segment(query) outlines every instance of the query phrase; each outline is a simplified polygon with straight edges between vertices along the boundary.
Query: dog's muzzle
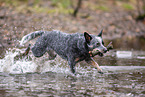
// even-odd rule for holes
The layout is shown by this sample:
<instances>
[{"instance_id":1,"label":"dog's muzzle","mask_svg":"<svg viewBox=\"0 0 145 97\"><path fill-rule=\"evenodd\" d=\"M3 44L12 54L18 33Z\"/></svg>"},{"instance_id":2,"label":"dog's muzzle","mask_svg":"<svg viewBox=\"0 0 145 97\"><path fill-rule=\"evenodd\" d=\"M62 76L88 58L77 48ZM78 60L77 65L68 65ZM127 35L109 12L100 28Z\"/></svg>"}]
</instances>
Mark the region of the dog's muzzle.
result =
<instances>
[{"instance_id":1,"label":"dog's muzzle","mask_svg":"<svg viewBox=\"0 0 145 97\"><path fill-rule=\"evenodd\" d=\"M111 49L113 49L113 46L111 44L113 43L111 42L106 46L108 47L104 47L100 50L101 49L96 48L91 51L89 51L90 56L93 57L96 55L103 56L103 53L105 53Z\"/></svg>"},{"instance_id":2,"label":"dog's muzzle","mask_svg":"<svg viewBox=\"0 0 145 97\"><path fill-rule=\"evenodd\" d=\"M103 56L103 52L108 52L106 50L102 52L103 51L101 51L97 48L95 49L94 49L91 51L89 51L90 56L93 57L96 55L98 55L102 57Z\"/></svg>"}]
</instances>

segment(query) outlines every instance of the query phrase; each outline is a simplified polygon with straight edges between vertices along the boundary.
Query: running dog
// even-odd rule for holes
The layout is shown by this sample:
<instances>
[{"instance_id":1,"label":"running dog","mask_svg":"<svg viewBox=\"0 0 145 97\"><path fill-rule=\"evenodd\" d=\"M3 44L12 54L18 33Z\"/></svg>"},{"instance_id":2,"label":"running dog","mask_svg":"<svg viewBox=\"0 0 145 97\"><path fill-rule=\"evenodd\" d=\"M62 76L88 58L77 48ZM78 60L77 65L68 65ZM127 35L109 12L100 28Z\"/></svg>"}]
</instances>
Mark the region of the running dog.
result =
<instances>
[{"instance_id":1,"label":"running dog","mask_svg":"<svg viewBox=\"0 0 145 97\"><path fill-rule=\"evenodd\" d=\"M39 36L40 36L36 41L36 42L31 48L29 44L29 46L24 54L23 54L24 56L28 54L30 49L31 49L34 56L36 57L40 57L47 52L49 55L50 59L54 59L56 57L56 53L62 58L68 61L69 67L70 65L71 72L75 74L75 67L76 63L77 63L84 60L89 64L90 64L95 67L98 71L99 73L103 73L102 70L97 63L97 62L94 61L92 54L92 52L97 51L99 51L99 53L96 53L100 56L103 56L103 53L105 53L108 51L106 47L105 48L104 43L102 39L102 30L97 36L93 35L92 35L86 32L82 33L78 33L70 34L64 33L60 31L36 31L34 32L33 32L24 36L20 42L20 45L23 45L29 41Z\"/></svg>"}]
</instances>

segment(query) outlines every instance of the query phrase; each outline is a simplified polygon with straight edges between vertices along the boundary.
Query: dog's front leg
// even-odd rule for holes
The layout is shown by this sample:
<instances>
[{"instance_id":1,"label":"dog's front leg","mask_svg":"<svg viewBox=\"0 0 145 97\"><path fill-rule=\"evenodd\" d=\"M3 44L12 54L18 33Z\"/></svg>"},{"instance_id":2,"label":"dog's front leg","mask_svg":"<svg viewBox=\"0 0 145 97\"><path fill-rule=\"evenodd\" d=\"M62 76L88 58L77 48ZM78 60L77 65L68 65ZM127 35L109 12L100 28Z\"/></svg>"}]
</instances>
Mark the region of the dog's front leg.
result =
<instances>
[{"instance_id":1,"label":"dog's front leg","mask_svg":"<svg viewBox=\"0 0 145 97\"><path fill-rule=\"evenodd\" d=\"M68 63L70 67L72 73L75 74L75 63L76 65L75 61L70 60L69 62L68 60Z\"/></svg>"},{"instance_id":2,"label":"dog's front leg","mask_svg":"<svg viewBox=\"0 0 145 97\"><path fill-rule=\"evenodd\" d=\"M96 68L94 69L97 69L100 74L103 74L102 69L100 68L98 63L91 57L91 58L88 59L90 60L86 60L86 62L94 67Z\"/></svg>"}]
</instances>

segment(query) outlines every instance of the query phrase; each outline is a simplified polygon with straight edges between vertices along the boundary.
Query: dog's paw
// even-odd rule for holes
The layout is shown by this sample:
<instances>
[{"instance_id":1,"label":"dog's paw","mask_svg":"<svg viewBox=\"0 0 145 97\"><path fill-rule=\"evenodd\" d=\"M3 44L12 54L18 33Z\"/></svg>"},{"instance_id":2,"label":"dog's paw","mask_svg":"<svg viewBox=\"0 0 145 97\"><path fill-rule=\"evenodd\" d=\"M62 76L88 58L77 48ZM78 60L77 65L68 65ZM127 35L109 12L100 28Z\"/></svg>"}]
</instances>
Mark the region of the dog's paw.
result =
<instances>
[{"instance_id":1,"label":"dog's paw","mask_svg":"<svg viewBox=\"0 0 145 97\"><path fill-rule=\"evenodd\" d=\"M103 74L104 74L100 68L98 71L98 73Z\"/></svg>"},{"instance_id":2,"label":"dog's paw","mask_svg":"<svg viewBox=\"0 0 145 97\"><path fill-rule=\"evenodd\" d=\"M98 73L103 74L105 74L101 71L98 71Z\"/></svg>"}]
</instances>

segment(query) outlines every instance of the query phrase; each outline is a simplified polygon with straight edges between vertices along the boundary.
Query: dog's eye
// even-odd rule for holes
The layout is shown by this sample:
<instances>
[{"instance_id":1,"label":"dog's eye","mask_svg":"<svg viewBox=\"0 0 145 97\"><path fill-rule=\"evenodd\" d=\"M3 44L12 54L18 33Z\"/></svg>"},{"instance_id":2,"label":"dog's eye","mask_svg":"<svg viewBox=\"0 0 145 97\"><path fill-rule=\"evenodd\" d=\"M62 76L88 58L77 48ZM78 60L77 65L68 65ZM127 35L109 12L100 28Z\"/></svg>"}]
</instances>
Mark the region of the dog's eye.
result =
<instances>
[{"instance_id":1,"label":"dog's eye","mask_svg":"<svg viewBox=\"0 0 145 97\"><path fill-rule=\"evenodd\" d=\"M99 46L100 44L101 43L96 43L96 46Z\"/></svg>"}]
</instances>

